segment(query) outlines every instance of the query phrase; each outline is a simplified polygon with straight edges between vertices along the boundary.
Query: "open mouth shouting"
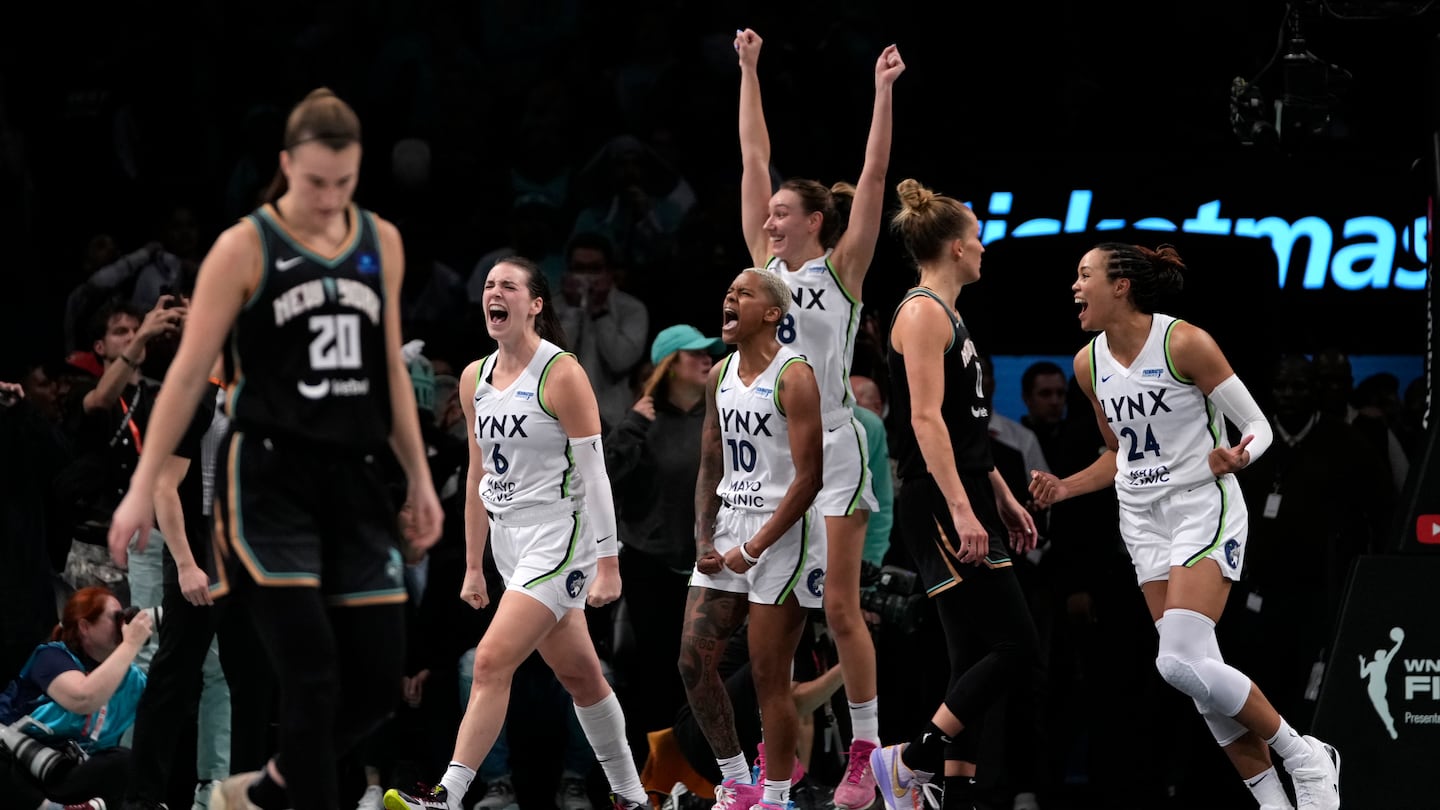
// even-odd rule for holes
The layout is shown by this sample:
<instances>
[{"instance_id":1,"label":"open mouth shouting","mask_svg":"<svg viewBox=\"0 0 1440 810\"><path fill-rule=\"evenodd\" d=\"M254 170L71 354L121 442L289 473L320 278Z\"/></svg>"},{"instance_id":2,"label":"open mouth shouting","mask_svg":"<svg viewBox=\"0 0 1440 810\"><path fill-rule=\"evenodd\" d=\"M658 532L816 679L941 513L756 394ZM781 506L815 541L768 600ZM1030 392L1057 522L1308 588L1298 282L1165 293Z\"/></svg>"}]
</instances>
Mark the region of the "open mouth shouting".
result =
<instances>
[{"instance_id":1,"label":"open mouth shouting","mask_svg":"<svg viewBox=\"0 0 1440 810\"><path fill-rule=\"evenodd\" d=\"M737 310L734 306L727 304L722 308L722 325L721 330L722 336L728 334L733 335L740 322L739 314Z\"/></svg>"}]
</instances>

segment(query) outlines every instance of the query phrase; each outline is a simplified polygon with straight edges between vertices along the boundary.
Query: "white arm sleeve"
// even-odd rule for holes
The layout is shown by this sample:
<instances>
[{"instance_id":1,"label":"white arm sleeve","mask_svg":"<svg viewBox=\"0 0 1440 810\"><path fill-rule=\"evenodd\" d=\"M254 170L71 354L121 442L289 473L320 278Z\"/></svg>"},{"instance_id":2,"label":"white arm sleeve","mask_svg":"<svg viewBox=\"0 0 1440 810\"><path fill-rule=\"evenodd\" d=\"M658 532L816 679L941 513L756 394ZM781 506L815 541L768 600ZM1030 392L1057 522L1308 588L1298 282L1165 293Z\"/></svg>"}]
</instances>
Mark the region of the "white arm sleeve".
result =
<instances>
[{"instance_id":1,"label":"white arm sleeve","mask_svg":"<svg viewBox=\"0 0 1440 810\"><path fill-rule=\"evenodd\" d=\"M593 522L599 557L612 557L618 555L617 524L612 489L604 461L604 455L601 436L597 434L592 436L570 439L572 456L585 488L584 503L585 511Z\"/></svg>"},{"instance_id":2,"label":"white arm sleeve","mask_svg":"<svg viewBox=\"0 0 1440 810\"><path fill-rule=\"evenodd\" d=\"M1246 448L1250 455L1250 464L1258 459L1273 442L1273 433L1268 421L1251 394L1237 375L1232 374L1215 387L1209 397L1229 420L1239 427L1242 437L1253 434L1254 438Z\"/></svg>"}]
</instances>

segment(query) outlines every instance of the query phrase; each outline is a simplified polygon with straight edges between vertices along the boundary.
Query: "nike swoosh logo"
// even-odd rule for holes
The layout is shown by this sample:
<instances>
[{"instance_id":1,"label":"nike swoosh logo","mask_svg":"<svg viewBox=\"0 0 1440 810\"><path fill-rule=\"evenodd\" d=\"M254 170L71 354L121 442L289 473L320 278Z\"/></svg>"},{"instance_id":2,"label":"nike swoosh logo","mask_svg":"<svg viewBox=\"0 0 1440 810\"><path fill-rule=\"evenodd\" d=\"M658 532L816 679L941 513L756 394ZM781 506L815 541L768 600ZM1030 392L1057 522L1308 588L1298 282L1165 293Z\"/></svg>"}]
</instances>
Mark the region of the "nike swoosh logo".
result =
<instances>
[{"instance_id":1,"label":"nike swoosh logo","mask_svg":"<svg viewBox=\"0 0 1440 810\"><path fill-rule=\"evenodd\" d=\"M1270 774L1267 773L1260 776L1252 781L1247 782L1247 785L1252 788L1260 784L1266 780Z\"/></svg>"},{"instance_id":2,"label":"nike swoosh logo","mask_svg":"<svg viewBox=\"0 0 1440 810\"><path fill-rule=\"evenodd\" d=\"M297 382L297 388L300 394L308 399L315 400L323 399L328 395L330 388L330 381L326 379L316 384L307 384L303 382Z\"/></svg>"},{"instance_id":3,"label":"nike swoosh logo","mask_svg":"<svg viewBox=\"0 0 1440 810\"><path fill-rule=\"evenodd\" d=\"M721 393L725 393L732 389L731 388L723 387L719 389Z\"/></svg>"},{"instance_id":4,"label":"nike swoosh logo","mask_svg":"<svg viewBox=\"0 0 1440 810\"><path fill-rule=\"evenodd\" d=\"M1110 378L1114 376L1113 374L1109 375L1105 375L1100 378L1101 383L1107 382Z\"/></svg>"},{"instance_id":5,"label":"nike swoosh logo","mask_svg":"<svg viewBox=\"0 0 1440 810\"><path fill-rule=\"evenodd\" d=\"M891 792L896 799L902 799L909 793L908 789L900 787L898 769L900 757L897 753L892 759L892 771Z\"/></svg>"},{"instance_id":6,"label":"nike swoosh logo","mask_svg":"<svg viewBox=\"0 0 1440 810\"><path fill-rule=\"evenodd\" d=\"M276 271L283 272L291 268L305 260L300 256L295 256L287 259L276 259L275 264Z\"/></svg>"}]
</instances>

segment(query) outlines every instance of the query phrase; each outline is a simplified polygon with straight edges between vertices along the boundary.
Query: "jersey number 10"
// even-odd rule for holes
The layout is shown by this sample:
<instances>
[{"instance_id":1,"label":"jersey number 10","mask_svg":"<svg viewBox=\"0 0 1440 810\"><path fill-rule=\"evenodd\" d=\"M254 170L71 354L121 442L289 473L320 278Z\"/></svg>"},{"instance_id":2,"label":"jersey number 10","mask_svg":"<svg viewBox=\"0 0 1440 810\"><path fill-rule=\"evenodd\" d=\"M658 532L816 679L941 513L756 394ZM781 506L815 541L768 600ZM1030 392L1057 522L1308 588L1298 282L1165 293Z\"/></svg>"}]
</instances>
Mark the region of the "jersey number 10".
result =
<instances>
[{"instance_id":1,"label":"jersey number 10","mask_svg":"<svg viewBox=\"0 0 1440 810\"><path fill-rule=\"evenodd\" d=\"M731 451L732 461L732 469L737 472L741 471L750 472L754 470L757 459L755 447L750 442L743 440L728 439L727 443Z\"/></svg>"}]
</instances>

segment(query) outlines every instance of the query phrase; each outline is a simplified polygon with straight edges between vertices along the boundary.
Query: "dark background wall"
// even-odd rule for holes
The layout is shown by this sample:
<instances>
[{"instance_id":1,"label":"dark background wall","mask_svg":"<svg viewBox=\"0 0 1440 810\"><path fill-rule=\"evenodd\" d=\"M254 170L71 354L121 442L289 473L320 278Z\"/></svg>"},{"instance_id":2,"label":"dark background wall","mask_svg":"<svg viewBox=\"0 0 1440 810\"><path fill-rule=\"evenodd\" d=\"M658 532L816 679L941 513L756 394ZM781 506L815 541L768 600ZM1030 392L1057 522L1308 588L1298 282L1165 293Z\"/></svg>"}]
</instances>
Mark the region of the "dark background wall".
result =
<instances>
[{"instance_id":1,"label":"dark background wall","mask_svg":"<svg viewBox=\"0 0 1440 810\"><path fill-rule=\"evenodd\" d=\"M1425 214L1429 108L1438 88L1426 69L1437 20L1427 3L1228 0L1201 3L1107 2L1006 3L845 2L728 3L541 0L459 3L365 2L40 4L0 54L0 232L6 240L4 346L54 344L64 295L79 279L87 239L111 232L124 251L146 242L171 204L194 206L207 240L246 209L233 192L238 180L272 173L284 113L313 86L329 85L356 107L365 125L367 151L358 199L386 216L408 215L407 239L425 239L442 260L466 275L480 254L503 242L513 165L550 161L582 167L609 137L630 132L658 148L692 184L699 200L694 232L744 262L737 216L736 87L731 31L749 25L766 37L762 75L778 173L834 181L857 176L870 112L874 58L885 44L897 41L909 68L898 83L891 183L909 175L980 206L995 190L1015 193L1015 220L1062 216L1069 191L1090 188L1113 216L1193 217L1198 204L1221 198L1234 216L1327 217L1336 223L1368 213L1402 224ZM1144 243L1174 241L1191 257L1194 318L1223 332L1225 318L1244 315L1273 346L1332 339L1355 353L1408 354L1423 350L1424 292L1278 289L1272 255L1252 241L1125 230L1112 235ZM1071 353L1080 341L1066 287L1080 253L1099 237L1093 233L995 242L987 259L987 279L962 300L984 345L997 354ZM1321 137L1286 133L1279 144L1244 145L1231 122L1231 82L1254 78L1265 106L1289 89L1323 101L1334 122ZM420 207L399 199L390 180L390 146L408 136L430 142L435 183ZM885 236L864 298L885 316L911 276L893 242ZM1342 70L1284 73L1294 12L1309 52ZM640 293L656 311L684 309L696 292L651 279ZM674 278L701 272L679 262ZM1286 120L1307 114L1298 101Z\"/></svg>"}]
</instances>

